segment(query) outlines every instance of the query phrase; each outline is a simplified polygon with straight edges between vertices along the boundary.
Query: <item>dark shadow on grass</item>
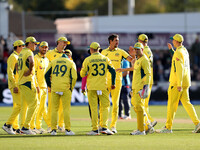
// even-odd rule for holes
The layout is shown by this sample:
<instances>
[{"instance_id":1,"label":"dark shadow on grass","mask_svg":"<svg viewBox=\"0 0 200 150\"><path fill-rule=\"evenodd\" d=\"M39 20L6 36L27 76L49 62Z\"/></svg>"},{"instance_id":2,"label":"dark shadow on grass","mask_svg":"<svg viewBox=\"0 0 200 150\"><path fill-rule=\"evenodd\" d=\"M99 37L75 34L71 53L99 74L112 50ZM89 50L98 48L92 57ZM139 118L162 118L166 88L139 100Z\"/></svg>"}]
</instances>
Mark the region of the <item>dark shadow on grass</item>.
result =
<instances>
[{"instance_id":1,"label":"dark shadow on grass","mask_svg":"<svg viewBox=\"0 0 200 150\"><path fill-rule=\"evenodd\" d=\"M193 131L195 129L173 129L173 131Z\"/></svg>"}]
</instances>

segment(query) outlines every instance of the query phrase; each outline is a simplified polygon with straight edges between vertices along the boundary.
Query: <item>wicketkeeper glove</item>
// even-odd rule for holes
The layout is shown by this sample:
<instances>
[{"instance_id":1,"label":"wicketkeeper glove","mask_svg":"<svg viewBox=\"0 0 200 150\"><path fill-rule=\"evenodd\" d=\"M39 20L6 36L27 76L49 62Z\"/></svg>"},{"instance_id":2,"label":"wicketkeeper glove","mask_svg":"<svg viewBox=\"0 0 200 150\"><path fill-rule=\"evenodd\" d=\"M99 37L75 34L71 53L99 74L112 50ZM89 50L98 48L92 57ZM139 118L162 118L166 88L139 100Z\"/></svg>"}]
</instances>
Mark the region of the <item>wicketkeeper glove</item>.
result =
<instances>
[{"instance_id":1,"label":"wicketkeeper glove","mask_svg":"<svg viewBox=\"0 0 200 150\"><path fill-rule=\"evenodd\" d=\"M142 90L141 90L138 92L141 98L144 99L148 97L149 93L149 85L144 85Z\"/></svg>"}]
</instances>

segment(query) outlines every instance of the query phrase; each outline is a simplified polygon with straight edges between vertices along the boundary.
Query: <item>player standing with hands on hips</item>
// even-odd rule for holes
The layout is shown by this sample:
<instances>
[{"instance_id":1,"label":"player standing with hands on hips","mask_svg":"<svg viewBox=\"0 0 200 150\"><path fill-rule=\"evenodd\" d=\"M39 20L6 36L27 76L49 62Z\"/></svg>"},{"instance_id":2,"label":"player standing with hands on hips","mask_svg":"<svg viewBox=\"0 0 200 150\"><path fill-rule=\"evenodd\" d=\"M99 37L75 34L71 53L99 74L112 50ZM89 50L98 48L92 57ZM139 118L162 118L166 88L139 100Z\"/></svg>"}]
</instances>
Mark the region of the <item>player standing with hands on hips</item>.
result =
<instances>
[{"instance_id":1,"label":"player standing with hands on hips","mask_svg":"<svg viewBox=\"0 0 200 150\"><path fill-rule=\"evenodd\" d=\"M178 107L179 101L179 99L182 103L188 114L196 126L193 132L195 133L199 133L200 131L200 122L193 106L190 102L189 95L189 88L191 85L190 69L189 54L187 50L183 45L183 43L184 39L182 35L178 34L177 34L172 37L171 37L173 45L176 49L174 52L172 45L168 42L168 47L173 56L172 59L170 76L169 81L170 82L168 90L168 97L167 116L167 120L166 125L163 129L157 130L157 132L162 133L172 133L172 124Z\"/></svg>"}]
</instances>

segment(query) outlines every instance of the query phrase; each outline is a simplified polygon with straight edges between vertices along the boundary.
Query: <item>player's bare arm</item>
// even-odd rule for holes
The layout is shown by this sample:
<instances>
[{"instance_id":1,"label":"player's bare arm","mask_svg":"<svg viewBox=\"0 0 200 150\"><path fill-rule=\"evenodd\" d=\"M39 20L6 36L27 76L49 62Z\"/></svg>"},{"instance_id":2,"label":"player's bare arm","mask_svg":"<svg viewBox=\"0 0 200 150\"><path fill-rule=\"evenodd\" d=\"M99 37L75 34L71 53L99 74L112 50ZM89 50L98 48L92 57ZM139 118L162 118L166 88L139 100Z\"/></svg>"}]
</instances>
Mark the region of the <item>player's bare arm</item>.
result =
<instances>
[{"instance_id":1,"label":"player's bare arm","mask_svg":"<svg viewBox=\"0 0 200 150\"><path fill-rule=\"evenodd\" d=\"M131 68L118 68L117 67L116 72L122 72L129 71L133 71L134 69L134 67L129 67Z\"/></svg>"},{"instance_id":2,"label":"player's bare arm","mask_svg":"<svg viewBox=\"0 0 200 150\"><path fill-rule=\"evenodd\" d=\"M28 58L29 62L29 70L24 73L24 76L29 76L32 72L34 65L34 61L33 56L29 56Z\"/></svg>"},{"instance_id":3,"label":"player's bare arm","mask_svg":"<svg viewBox=\"0 0 200 150\"><path fill-rule=\"evenodd\" d=\"M167 45L169 49L173 49L172 45L169 43L167 43Z\"/></svg>"}]
</instances>

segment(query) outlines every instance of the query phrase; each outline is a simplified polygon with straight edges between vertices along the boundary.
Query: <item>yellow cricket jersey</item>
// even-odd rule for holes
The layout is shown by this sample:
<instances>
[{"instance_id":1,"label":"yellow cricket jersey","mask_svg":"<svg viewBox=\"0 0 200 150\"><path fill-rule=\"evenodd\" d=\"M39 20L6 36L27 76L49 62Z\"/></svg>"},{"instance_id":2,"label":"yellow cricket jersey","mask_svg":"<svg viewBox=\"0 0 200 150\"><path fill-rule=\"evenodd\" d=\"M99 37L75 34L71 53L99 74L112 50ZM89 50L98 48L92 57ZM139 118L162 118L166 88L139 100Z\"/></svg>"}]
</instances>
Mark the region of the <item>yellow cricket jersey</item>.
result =
<instances>
[{"instance_id":1,"label":"yellow cricket jersey","mask_svg":"<svg viewBox=\"0 0 200 150\"><path fill-rule=\"evenodd\" d=\"M45 74L46 84L47 82L48 87L51 87L51 90L54 92L63 92L67 89L73 90L74 87L77 79L77 75L76 66L74 62L72 60L68 59L67 55L63 54L62 57L55 59L49 63L47 70ZM50 79L51 76L51 81Z\"/></svg>"},{"instance_id":2,"label":"yellow cricket jersey","mask_svg":"<svg viewBox=\"0 0 200 150\"><path fill-rule=\"evenodd\" d=\"M169 81L171 86L175 86L188 87L191 85L190 71L190 67L189 56L187 49L183 46L179 46L174 53L172 58L171 69Z\"/></svg>"},{"instance_id":3,"label":"yellow cricket jersey","mask_svg":"<svg viewBox=\"0 0 200 150\"><path fill-rule=\"evenodd\" d=\"M34 63L35 69L35 73L38 84L40 88L47 88L47 86L44 75L45 75L46 70L48 66L49 62L48 58L45 56L46 57L41 56L41 54L39 53L34 56L35 65Z\"/></svg>"},{"instance_id":4,"label":"yellow cricket jersey","mask_svg":"<svg viewBox=\"0 0 200 150\"><path fill-rule=\"evenodd\" d=\"M55 49L51 50L49 50L46 54L47 59L48 57L49 62L50 62L55 59L61 57L63 53L60 53L57 49L56 47Z\"/></svg>"},{"instance_id":5,"label":"yellow cricket jersey","mask_svg":"<svg viewBox=\"0 0 200 150\"><path fill-rule=\"evenodd\" d=\"M38 85L35 85L35 69L34 65L33 68L32 73L28 76L26 76L25 78L24 73L29 70L29 62L28 57L31 56L34 58L34 55L32 51L28 48L24 48L20 53L18 59L18 68L17 68L19 75L19 82L18 80L19 85L20 85L24 84L28 82L29 83L31 83L32 87L33 85L34 87ZM30 84L27 84L29 85L30 85Z\"/></svg>"},{"instance_id":6,"label":"yellow cricket jersey","mask_svg":"<svg viewBox=\"0 0 200 150\"><path fill-rule=\"evenodd\" d=\"M111 72L112 76L112 85L115 85L115 75L116 77L115 69L114 69L110 60L108 57L106 57L99 53L93 53L92 55L88 57L84 60L82 68L80 72L80 76L83 77L85 77L87 74L87 89L90 90L103 90L107 89L107 74L108 70Z\"/></svg>"},{"instance_id":7,"label":"yellow cricket jersey","mask_svg":"<svg viewBox=\"0 0 200 150\"><path fill-rule=\"evenodd\" d=\"M18 86L17 85L17 84L19 76L15 68L16 62L17 64L18 56L19 54L15 51L13 51L13 52L9 57L7 61L7 66L8 82L8 88L11 89Z\"/></svg>"},{"instance_id":8,"label":"yellow cricket jersey","mask_svg":"<svg viewBox=\"0 0 200 150\"><path fill-rule=\"evenodd\" d=\"M149 46L145 46L143 52L147 57L148 58L150 62L151 72L151 79L150 84L153 84L153 55L151 49L150 50Z\"/></svg>"},{"instance_id":9,"label":"yellow cricket jersey","mask_svg":"<svg viewBox=\"0 0 200 150\"><path fill-rule=\"evenodd\" d=\"M132 89L142 89L144 85L150 84L151 76L151 70L150 63L148 59L144 54L143 56L136 60L134 66L133 74L132 85Z\"/></svg>"},{"instance_id":10,"label":"yellow cricket jersey","mask_svg":"<svg viewBox=\"0 0 200 150\"><path fill-rule=\"evenodd\" d=\"M109 49L109 46L108 48L103 50L101 53L102 55L106 56L111 60L112 64L115 69L120 68L121 68L121 63L123 58L127 59L126 58L130 55L127 52L119 48L116 48L112 50ZM121 82L122 78L122 72L116 72L116 80L120 80ZM112 74L108 73L108 79L111 79L111 75Z\"/></svg>"}]
</instances>

